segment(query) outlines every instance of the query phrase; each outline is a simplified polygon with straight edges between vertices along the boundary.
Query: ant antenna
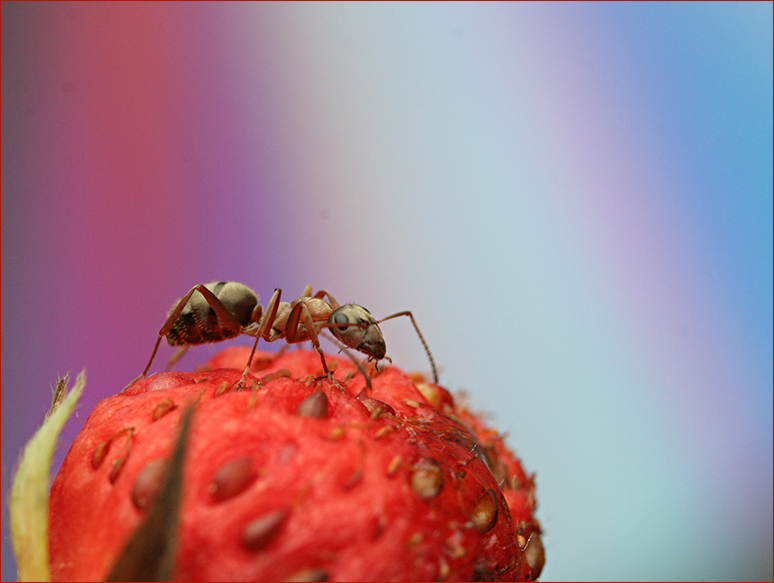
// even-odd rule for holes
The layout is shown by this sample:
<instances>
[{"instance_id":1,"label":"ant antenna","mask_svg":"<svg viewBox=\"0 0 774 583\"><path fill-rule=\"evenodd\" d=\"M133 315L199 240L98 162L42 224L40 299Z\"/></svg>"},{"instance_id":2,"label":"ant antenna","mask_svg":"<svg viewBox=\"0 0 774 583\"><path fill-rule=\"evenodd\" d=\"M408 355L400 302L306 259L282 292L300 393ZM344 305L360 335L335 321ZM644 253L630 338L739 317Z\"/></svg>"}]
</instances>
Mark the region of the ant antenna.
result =
<instances>
[{"instance_id":1,"label":"ant antenna","mask_svg":"<svg viewBox=\"0 0 774 583\"><path fill-rule=\"evenodd\" d=\"M377 324L401 316L409 316L416 332L422 344L430 362L433 374L434 384L438 384L438 375L436 365L428 345L417 324L411 311L402 311L383 318L377 321Z\"/></svg>"}]
</instances>

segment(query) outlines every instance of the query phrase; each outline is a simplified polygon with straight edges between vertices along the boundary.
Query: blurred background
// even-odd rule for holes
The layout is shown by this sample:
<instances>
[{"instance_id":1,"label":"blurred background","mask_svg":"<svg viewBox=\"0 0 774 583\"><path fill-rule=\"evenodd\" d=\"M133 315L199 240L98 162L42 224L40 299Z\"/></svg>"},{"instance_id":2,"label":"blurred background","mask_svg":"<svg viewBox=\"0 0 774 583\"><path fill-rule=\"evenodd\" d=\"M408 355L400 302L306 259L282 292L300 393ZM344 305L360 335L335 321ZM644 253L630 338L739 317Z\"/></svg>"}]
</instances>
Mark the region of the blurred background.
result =
<instances>
[{"instance_id":1,"label":"blurred background","mask_svg":"<svg viewBox=\"0 0 774 583\"><path fill-rule=\"evenodd\" d=\"M536 481L547 559L543 580L770 580L772 576L772 3L571 3L337 4L2 2L2 579L16 578L7 525L9 484L21 447L43 421L58 374L88 371L86 394L63 436L56 468L95 402L118 391L143 369L168 308L196 283L232 279L253 287L265 303L276 286L293 299L307 283L368 307L377 317L412 309L440 367L443 386L468 391L475 408L487 412ZM427 372L430 366L407 318L383 324L389 354L399 366ZM193 348L178 366L189 371L226 345ZM160 370L173 349L163 346L153 369Z\"/></svg>"}]
</instances>

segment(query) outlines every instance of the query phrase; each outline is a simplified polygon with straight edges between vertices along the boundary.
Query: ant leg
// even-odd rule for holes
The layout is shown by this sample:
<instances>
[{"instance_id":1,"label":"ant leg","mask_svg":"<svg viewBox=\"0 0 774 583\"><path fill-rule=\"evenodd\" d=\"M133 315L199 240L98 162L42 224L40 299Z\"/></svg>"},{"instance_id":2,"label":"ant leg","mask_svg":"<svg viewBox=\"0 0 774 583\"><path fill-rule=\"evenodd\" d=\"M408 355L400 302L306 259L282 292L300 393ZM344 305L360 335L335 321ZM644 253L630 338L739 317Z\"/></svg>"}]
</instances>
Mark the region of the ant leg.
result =
<instances>
[{"instance_id":1,"label":"ant leg","mask_svg":"<svg viewBox=\"0 0 774 583\"><path fill-rule=\"evenodd\" d=\"M122 389L122 393L134 384L146 376L154 360L162 338L166 336L180 316L185 307L193 294L197 291L202 295L224 325L228 328L237 332L241 332L241 326L233 315L220 301L213 293L202 284L198 284L190 289L186 295L181 298L170 312L166 321L159 331L157 340L150 358L143 372Z\"/></svg>"},{"instance_id":2,"label":"ant leg","mask_svg":"<svg viewBox=\"0 0 774 583\"><path fill-rule=\"evenodd\" d=\"M220 322L228 329L239 334L243 332L243 327L232 313L227 309L213 292L208 289L202 284L195 286L186 299L186 303L193 291L199 291L206 301L216 314ZM163 333L165 334L169 331L174 323L177 319L184 308L185 304L181 301L179 306L176 307L177 316L170 324L168 319L169 328Z\"/></svg>"},{"instance_id":3,"label":"ant leg","mask_svg":"<svg viewBox=\"0 0 774 583\"><path fill-rule=\"evenodd\" d=\"M136 383L145 377L154 359L160 344L161 340L163 336L159 335L156 342L149 360L148 363L143 372L123 388L121 392L124 392Z\"/></svg>"},{"instance_id":4,"label":"ant leg","mask_svg":"<svg viewBox=\"0 0 774 583\"><path fill-rule=\"evenodd\" d=\"M335 299L327 290L321 288L313 297L317 299L322 299L326 297L328 302L331 306L334 311L342 306L338 303Z\"/></svg>"},{"instance_id":5,"label":"ant leg","mask_svg":"<svg viewBox=\"0 0 774 583\"><path fill-rule=\"evenodd\" d=\"M248 331L244 330L245 334L255 335L255 340L247 364L239 381L238 381L236 390L242 390L256 350L258 342L262 337L268 342L279 306L281 294L281 288L276 288L267 306L266 311L261 318L256 329Z\"/></svg>"},{"instance_id":6,"label":"ant leg","mask_svg":"<svg viewBox=\"0 0 774 583\"><path fill-rule=\"evenodd\" d=\"M344 352L353 363L361 374L362 374L365 380L368 391L372 391L372 385L370 376L365 367L349 350L349 349L330 334L321 330L320 334L340 348L340 352Z\"/></svg>"},{"instance_id":7,"label":"ant leg","mask_svg":"<svg viewBox=\"0 0 774 583\"><path fill-rule=\"evenodd\" d=\"M402 311L378 320L376 324L401 316L409 316L417 334L424 348L430 362L433 374L434 382L436 385L438 382L438 377L436 365L429 348L417 324L411 311Z\"/></svg>"},{"instance_id":8,"label":"ant leg","mask_svg":"<svg viewBox=\"0 0 774 583\"><path fill-rule=\"evenodd\" d=\"M190 345L183 345L178 348L173 356L169 360L165 368L165 372L169 371L174 364L186 353Z\"/></svg>"},{"instance_id":9,"label":"ant leg","mask_svg":"<svg viewBox=\"0 0 774 583\"><path fill-rule=\"evenodd\" d=\"M310 339L316 352L319 354L325 375L333 382L339 386L333 377L327 365L324 354L320 344L316 328L310 312L308 308L304 302L300 302L295 305L291 311L286 324L286 339L288 343L302 342ZM303 322L308 334L308 338L304 338L298 332L299 322L303 316Z\"/></svg>"}]
</instances>

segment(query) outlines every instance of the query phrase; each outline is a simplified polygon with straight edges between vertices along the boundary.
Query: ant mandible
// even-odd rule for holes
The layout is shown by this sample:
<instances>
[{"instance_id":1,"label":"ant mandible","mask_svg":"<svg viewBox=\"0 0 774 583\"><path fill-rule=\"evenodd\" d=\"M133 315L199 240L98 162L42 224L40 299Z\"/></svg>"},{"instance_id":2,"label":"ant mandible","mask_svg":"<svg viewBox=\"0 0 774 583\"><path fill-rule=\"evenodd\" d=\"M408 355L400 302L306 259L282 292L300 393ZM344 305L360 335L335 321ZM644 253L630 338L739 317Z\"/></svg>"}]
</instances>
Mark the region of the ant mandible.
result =
<instances>
[{"instance_id":1,"label":"ant mandible","mask_svg":"<svg viewBox=\"0 0 774 583\"><path fill-rule=\"evenodd\" d=\"M270 342L284 338L288 344L311 341L315 350L319 354L325 375L334 380L328 368L319 340L322 329L326 328L344 345L367 355L369 361L386 358L386 344L378 323L401 316L409 316L427 354L433 373L434 383L438 382L437 370L428 346L410 311L398 312L377 321L366 308L355 304L340 305L327 290L320 290L312 296L312 286L307 286L300 297L289 303L280 301L281 289L275 290L264 312L256 294L245 285L235 282L213 282L206 284L198 284L173 305L162 327L150 358L143 372L127 386L124 390L146 376L154 360L162 338L166 336L169 345L183 347L170 361L171 366L190 345L219 342L243 334L256 338L250 356L237 388L242 388L260 339Z\"/></svg>"}]
</instances>

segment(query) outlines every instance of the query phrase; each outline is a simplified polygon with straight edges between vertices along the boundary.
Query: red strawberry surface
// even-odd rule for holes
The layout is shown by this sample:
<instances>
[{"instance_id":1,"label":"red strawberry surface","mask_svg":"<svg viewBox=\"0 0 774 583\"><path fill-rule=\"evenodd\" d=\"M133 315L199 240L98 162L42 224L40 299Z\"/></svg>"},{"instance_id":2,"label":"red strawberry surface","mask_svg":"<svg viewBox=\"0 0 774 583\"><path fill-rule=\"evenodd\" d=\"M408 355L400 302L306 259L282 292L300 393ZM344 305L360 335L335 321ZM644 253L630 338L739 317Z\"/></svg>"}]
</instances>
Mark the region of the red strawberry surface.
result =
<instances>
[{"instance_id":1,"label":"red strawberry surface","mask_svg":"<svg viewBox=\"0 0 774 583\"><path fill-rule=\"evenodd\" d=\"M371 390L366 388L364 377L344 355L325 357L338 383L322 377L320 358L314 351L290 350L280 355L257 353L244 391L234 390L250 349L231 347L213 358L205 370L193 373L163 373L141 381L96 406L72 446L51 488L49 532L51 571L54 580L105 580L127 541L149 511L162 484L184 408L195 402L192 426L187 443L173 580L189 581L336 580L531 580L539 576L544 560L539 525L532 515L535 508L534 484L499 436L442 388L392 366L373 374Z\"/></svg>"}]
</instances>

